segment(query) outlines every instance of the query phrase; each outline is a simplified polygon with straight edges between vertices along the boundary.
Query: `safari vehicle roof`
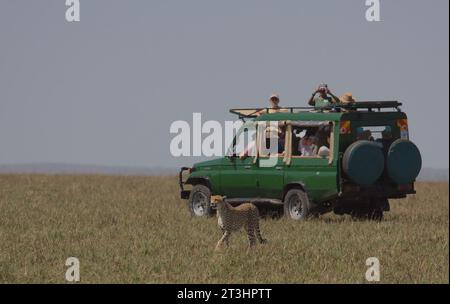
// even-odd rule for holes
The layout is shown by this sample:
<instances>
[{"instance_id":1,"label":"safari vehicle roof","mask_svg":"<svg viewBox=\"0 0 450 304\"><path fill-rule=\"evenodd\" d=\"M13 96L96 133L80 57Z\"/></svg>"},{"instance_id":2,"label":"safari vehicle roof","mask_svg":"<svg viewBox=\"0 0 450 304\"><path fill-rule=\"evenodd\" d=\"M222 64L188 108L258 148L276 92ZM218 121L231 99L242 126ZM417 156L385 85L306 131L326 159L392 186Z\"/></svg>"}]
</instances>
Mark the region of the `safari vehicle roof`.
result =
<instances>
[{"instance_id":1,"label":"safari vehicle roof","mask_svg":"<svg viewBox=\"0 0 450 304\"><path fill-rule=\"evenodd\" d=\"M407 117L400 109L401 104L397 101L365 101L363 102L358 102L346 105L334 105L328 108L323 108L319 111L318 111L312 107L286 107L278 108L279 112L273 113L264 113L259 116L255 114L261 111L273 111L273 109L266 108L244 109L231 109L230 112L239 116L239 118L243 119L247 118L256 121L280 121L289 120L312 121L321 121L325 120L332 121L339 121L343 119L356 119L362 116L366 118L373 117L373 118L388 117ZM382 111L382 109L393 109L389 111Z\"/></svg>"},{"instance_id":2,"label":"safari vehicle roof","mask_svg":"<svg viewBox=\"0 0 450 304\"><path fill-rule=\"evenodd\" d=\"M295 120L304 121L321 121L325 120L334 121L339 121L344 112L298 112L296 113L275 113L263 114L254 119L256 121L281 121L290 120L297 121Z\"/></svg>"}]
</instances>

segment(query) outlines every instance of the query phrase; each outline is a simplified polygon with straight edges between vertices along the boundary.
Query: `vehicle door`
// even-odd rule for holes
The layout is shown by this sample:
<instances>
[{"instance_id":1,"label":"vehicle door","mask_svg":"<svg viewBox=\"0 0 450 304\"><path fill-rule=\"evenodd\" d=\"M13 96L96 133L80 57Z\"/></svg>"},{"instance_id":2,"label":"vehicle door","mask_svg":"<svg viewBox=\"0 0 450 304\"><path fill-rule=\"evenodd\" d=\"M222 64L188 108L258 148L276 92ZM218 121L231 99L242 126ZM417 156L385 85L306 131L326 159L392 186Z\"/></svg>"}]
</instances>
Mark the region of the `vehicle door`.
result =
<instances>
[{"instance_id":1,"label":"vehicle door","mask_svg":"<svg viewBox=\"0 0 450 304\"><path fill-rule=\"evenodd\" d=\"M230 198L251 198L257 196L257 165L255 156L256 152L256 129L253 124L244 124L237 133L227 154L223 161L222 171L220 175L221 181L221 192Z\"/></svg>"},{"instance_id":2,"label":"vehicle door","mask_svg":"<svg viewBox=\"0 0 450 304\"><path fill-rule=\"evenodd\" d=\"M284 164L286 153L286 146L288 139L286 136L286 131L287 127L285 122L277 121L268 121L258 123L258 189L258 195L260 198L281 199L282 197L284 182Z\"/></svg>"}]
</instances>

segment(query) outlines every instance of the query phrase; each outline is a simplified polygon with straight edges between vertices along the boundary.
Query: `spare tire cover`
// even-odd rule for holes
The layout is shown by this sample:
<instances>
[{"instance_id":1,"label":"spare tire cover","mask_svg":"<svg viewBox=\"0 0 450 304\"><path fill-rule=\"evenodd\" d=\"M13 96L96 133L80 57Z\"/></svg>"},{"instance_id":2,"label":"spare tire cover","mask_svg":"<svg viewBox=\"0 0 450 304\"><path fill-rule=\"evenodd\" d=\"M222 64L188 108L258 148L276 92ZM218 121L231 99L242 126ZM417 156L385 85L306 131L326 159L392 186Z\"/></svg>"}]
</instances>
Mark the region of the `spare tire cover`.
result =
<instances>
[{"instance_id":1,"label":"spare tire cover","mask_svg":"<svg viewBox=\"0 0 450 304\"><path fill-rule=\"evenodd\" d=\"M395 182L399 184L405 184L414 182L419 173L421 169L422 164L422 160L420 152L416 145L412 142L408 140L404 139L398 139L392 143L389 149L387 156L387 168L389 177Z\"/></svg>"},{"instance_id":2,"label":"spare tire cover","mask_svg":"<svg viewBox=\"0 0 450 304\"><path fill-rule=\"evenodd\" d=\"M354 182L361 185L370 185L376 182L383 172L385 165L385 159L380 145L374 142L365 140L360 140L350 145L346 150L343 157L343 172Z\"/></svg>"}]
</instances>

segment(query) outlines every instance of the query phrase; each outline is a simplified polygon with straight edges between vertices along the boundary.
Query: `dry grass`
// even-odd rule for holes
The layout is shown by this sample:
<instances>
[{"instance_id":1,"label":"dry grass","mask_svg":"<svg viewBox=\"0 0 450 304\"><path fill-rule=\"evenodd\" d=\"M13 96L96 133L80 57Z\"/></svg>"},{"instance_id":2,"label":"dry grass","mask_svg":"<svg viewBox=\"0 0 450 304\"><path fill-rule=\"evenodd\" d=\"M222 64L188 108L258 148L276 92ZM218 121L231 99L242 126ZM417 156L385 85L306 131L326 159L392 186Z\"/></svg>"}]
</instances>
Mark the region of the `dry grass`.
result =
<instances>
[{"instance_id":1,"label":"dry grass","mask_svg":"<svg viewBox=\"0 0 450 304\"><path fill-rule=\"evenodd\" d=\"M449 216L448 183L418 183L417 188L418 194L403 200L391 201L392 210L381 223L362 221L353 221L349 218L330 215L302 223L285 220L263 220L260 229L270 242L248 254L244 232L232 237L230 248L220 253L214 253L213 249L220 235L215 219L191 219L184 201L179 199L176 178L170 177L53 176L31 175L0 175L0 283L65 283L65 258L72 256L78 257L81 264L81 281L85 283L339 283L365 283L365 261L368 257L377 256L381 263L381 283L449 283L449 235L448 226Z\"/></svg>"}]
</instances>

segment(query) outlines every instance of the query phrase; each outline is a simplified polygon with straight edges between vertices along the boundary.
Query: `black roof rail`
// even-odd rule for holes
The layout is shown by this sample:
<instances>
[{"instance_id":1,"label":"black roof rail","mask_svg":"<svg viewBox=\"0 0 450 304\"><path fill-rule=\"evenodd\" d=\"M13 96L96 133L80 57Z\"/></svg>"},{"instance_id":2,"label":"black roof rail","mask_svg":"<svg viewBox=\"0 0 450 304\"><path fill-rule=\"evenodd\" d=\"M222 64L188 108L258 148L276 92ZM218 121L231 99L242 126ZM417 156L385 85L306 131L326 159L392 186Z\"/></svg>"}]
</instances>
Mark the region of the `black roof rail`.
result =
<instances>
[{"instance_id":1,"label":"black roof rail","mask_svg":"<svg viewBox=\"0 0 450 304\"><path fill-rule=\"evenodd\" d=\"M402 103L398 101L392 100L394 101L360 101L344 105L336 105L336 107L344 108L345 109L366 109L370 110L373 109L390 108L399 109L400 106L402 106Z\"/></svg>"},{"instance_id":2,"label":"black roof rail","mask_svg":"<svg viewBox=\"0 0 450 304\"><path fill-rule=\"evenodd\" d=\"M319 109L329 110L350 109L358 110L356 109L367 109L368 111L372 111L372 109L378 109L379 112L383 108L392 108L400 111L401 102L396 101L360 101L352 103L346 104L334 104L328 107L324 107ZM276 109L267 107L265 108L248 108L230 109L230 113L238 115L240 119L247 118L252 118L257 117L259 112L268 113L271 111L275 110L283 112L287 112L294 113L294 110L308 110L306 111L316 110L316 108L308 106L310 107L281 107Z\"/></svg>"}]
</instances>

